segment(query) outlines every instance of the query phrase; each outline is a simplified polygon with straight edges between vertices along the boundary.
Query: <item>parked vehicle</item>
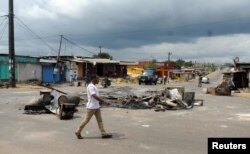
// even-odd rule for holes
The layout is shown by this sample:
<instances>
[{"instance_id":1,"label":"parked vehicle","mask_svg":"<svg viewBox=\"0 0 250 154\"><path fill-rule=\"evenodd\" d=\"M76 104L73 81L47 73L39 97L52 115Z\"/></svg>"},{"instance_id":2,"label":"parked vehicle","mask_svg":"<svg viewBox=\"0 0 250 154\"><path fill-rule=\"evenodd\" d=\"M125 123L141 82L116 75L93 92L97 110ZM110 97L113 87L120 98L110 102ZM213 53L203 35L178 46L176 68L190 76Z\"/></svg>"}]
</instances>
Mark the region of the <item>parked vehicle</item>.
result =
<instances>
[{"instance_id":1,"label":"parked vehicle","mask_svg":"<svg viewBox=\"0 0 250 154\"><path fill-rule=\"evenodd\" d=\"M141 83L150 84L154 83L156 86L158 78L158 77L157 73L155 69L144 69L143 72L138 78L139 86Z\"/></svg>"},{"instance_id":2,"label":"parked vehicle","mask_svg":"<svg viewBox=\"0 0 250 154\"><path fill-rule=\"evenodd\" d=\"M201 82L204 83L205 83L209 84L210 82L209 78L207 77L202 77L202 78Z\"/></svg>"}]
</instances>

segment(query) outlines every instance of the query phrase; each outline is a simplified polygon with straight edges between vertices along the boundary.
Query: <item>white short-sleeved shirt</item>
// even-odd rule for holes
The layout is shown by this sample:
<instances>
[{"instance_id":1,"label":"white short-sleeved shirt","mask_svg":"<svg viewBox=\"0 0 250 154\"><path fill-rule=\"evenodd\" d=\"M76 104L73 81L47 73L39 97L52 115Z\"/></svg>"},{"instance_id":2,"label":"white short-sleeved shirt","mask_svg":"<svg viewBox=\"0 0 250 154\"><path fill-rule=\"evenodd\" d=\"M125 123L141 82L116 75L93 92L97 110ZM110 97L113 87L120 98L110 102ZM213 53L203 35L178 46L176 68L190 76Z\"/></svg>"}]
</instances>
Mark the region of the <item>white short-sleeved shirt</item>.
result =
<instances>
[{"instance_id":1,"label":"white short-sleeved shirt","mask_svg":"<svg viewBox=\"0 0 250 154\"><path fill-rule=\"evenodd\" d=\"M99 96L99 92L97 87L91 82L87 87L87 92L88 100L86 108L89 109L96 109L100 108L100 106L99 101L95 99L92 95L95 94L98 96Z\"/></svg>"}]
</instances>

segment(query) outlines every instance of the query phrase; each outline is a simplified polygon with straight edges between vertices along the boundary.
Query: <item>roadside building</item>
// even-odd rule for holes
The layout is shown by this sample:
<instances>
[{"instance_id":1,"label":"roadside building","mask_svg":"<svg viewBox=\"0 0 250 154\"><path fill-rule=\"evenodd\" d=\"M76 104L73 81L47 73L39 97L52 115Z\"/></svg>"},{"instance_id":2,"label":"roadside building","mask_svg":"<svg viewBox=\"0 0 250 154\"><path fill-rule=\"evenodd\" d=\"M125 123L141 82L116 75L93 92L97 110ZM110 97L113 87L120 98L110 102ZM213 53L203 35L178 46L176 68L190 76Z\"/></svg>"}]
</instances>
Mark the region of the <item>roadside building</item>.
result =
<instances>
[{"instance_id":1,"label":"roadside building","mask_svg":"<svg viewBox=\"0 0 250 154\"><path fill-rule=\"evenodd\" d=\"M141 74L143 69L139 67L137 62L119 62L121 63L125 63L126 67L127 75L131 76L132 77L137 77Z\"/></svg>"},{"instance_id":2,"label":"roadside building","mask_svg":"<svg viewBox=\"0 0 250 154\"><path fill-rule=\"evenodd\" d=\"M61 79L65 78L63 76L64 73L62 72L64 71L63 67L63 63L61 62L60 61L57 65L57 60L53 59L43 59L43 58L39 60L40 63L42 67L42 82L45 83L58 83L64 81Z\"/></svg>"},{"instance_id":3,"label":"roadside building","mask_svg":"<svg viewBox=\"0 0 250 154\"><path fill-rule=\"evenodd\" d=\"M235 79L237 79L239 83L238 83L241 87L246 88L244 87L249 87L250 85L249 86L250 80L250 63L238 62L235 63L236 72L234 73Z\"/></svg>"},{"instance_id":4,"label":"roadside building","mask_svg":"<svg viewBox=\"0 0 250 154\"><path fill-rule=\"evenodd\" d=\"M17 55L15 57L16 64L15 67L15 79L19 82L31 81L32 80L41 81L41 75L42 69L41 65L40 65L37 57L34 57ZM9 65L8 60L9 62L9 58L8 54L0 54L0 80L4 81L8 81L9 79Z\"/></svg>"},{"instance_id":5,"label":"roadside building","mask_svg":"<svg viewBox=\"0 0 250 154\"><path fill-rule=\"evenodd\" d=\"M163 77L163 75L167 76L171 76L172 73L171 73L174 68L174 64L173 62L169 62L169 63L166 61L162 62L155 62L153 66L151 66L155 68L157 72L159 77ZM138 67L142 69L146 67L152 63L152 61L139 61L138 63Z\"/></svg>"},{"instance_id":6,"label":"roadside building","mask_svg":"<svg viewBox=\"0 0 250 154\"><path fill-rule=\"evenodd\" d=\"M181 71L183 76L182 77L186 80L191 80L195 78L196 77L195 70L194 68L189 67L187 68L181 68Z\"/></svg>"},{"instance_id":7,"label":"roadside building","mask_svg":"<svg viewBox=\"0 0 250 154\"><path fill-rule=\"evenodd\" d=\"M108 59L96 58L87 58L79 57L77 58L71 59L70 61L75 63L77 67L77 77L79 80L83 80L86 76L93 74L96 74L101 77L122 77L126 76L127 71L126 70L126 65L120 64L120 62L118 61Z\"/></svg>"}]
</instances>

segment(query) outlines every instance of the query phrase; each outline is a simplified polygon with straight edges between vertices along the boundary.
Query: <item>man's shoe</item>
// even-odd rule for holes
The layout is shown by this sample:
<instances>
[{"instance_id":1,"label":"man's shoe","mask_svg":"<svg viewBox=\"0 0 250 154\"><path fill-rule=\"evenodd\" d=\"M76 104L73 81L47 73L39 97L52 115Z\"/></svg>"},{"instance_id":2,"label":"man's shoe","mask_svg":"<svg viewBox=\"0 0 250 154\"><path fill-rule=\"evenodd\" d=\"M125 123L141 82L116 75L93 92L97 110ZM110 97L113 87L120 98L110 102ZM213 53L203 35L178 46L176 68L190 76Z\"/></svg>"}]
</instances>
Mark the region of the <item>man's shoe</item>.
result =
<instances>
[{"instance_id":1,"label":"man's shoe","mask_svg":"<svg viewBox=\"0 0 250 154\"><path fill-rule=\"evenodd\" d=\"M75 132L76 137L79 139L83 139L83 138L80 133Z\"/></svg>"},{"instance_id":2,"label":"man's shoe","mask_svg":"<svg viewBox=\"0 0 250 154\"><path fill-rule=\"evenodd\" d=\"M112 138L112 134L102 134L102 138Z\"/></svg>"}]
</instances>

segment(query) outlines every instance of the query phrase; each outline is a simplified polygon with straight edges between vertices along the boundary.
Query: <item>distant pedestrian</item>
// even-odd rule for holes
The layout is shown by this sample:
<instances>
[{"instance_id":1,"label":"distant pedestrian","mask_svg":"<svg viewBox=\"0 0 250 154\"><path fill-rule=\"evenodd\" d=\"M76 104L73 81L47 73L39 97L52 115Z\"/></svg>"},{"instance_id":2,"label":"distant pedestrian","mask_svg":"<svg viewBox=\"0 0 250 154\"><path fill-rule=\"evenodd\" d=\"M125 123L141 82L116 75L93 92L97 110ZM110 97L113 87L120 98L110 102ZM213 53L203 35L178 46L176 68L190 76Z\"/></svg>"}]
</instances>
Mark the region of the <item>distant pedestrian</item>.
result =
<instances>
[{"instance_id":1,"label":"distant pedestrian","mask_svg":"<svg viewBox=\"0 0 250 154\"><path fill-rule=\"evenodd\" d=\"M87 110L85 117L82 121L80 125L76 131L74 132L78 139L83 139L82 135L81 137L81 132L88 123L92 117L94 115L95 115L99 128L100 131L102 135L102 138L110 138L113 136L110 134L106 133L106 131L105 131L102 119L100 107L100 103L103 103L109 105L109 103L99 97L99 91L97 87L96 86L99 82L99 77L96 75L92 75L91 78L91 83L88 84L87 91L88 101L86 106Z\"/></svg>"},{"instance_id":2,"label":"distant pedestrian","mask_svg":"<svg viewBox=\"0 0 250 154\"><path fill-rule=\"evenodd\" d=\"M165 86L167 79L167 78L165 74L163 76L163 83Z\"/></svg>"},{"instance_id":3,"label":"distant pedestrian","mask_svg":"<svg viewBox=\"0 0 250 154\"><path fill-rule=\"evenodd\" d=\"M202 87L202 75L199 75L198 83L198 87Z\"/></svg>"},{"instance_id":4,"label":"distant pedestrian","mask_svg":"<svg viewBox=\"0 0 250 154\"><path fill-rule=\"evenodd\" d=\"M70 76L70 83L72 86L74 81L75 82L77 78L77 75L75 70Z\"/></svg>"},{"instance_id":5,"label":"distant pedestrian","mask_svg":"<svg viewBox=\"0 0 250 154\"><path fill-rule=\"evenodd\" d=\"M170 77L168 75L166 78L166 81L169 85L170 81Z\"/></svg>"},{"instance_id":6,"label":"distant pedestrian","mask_svg":"<svg viewBox=\"0 0 250 154\"><path fill-rule=\"evenodd\" d=\"M90 80L90 78L88 74L87 74L85 77L85 86L86 88L91 81Z\"/></svg>"}]
</instances>

